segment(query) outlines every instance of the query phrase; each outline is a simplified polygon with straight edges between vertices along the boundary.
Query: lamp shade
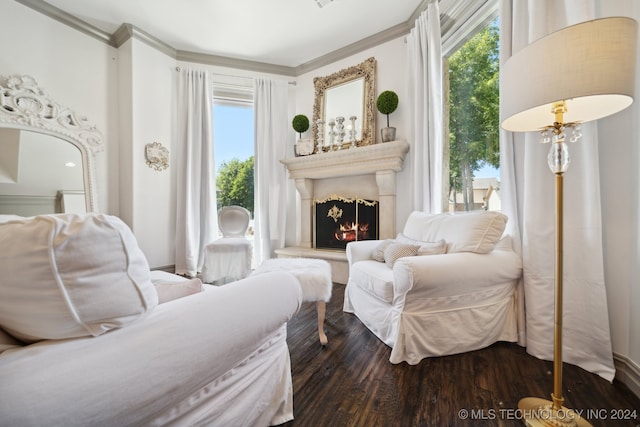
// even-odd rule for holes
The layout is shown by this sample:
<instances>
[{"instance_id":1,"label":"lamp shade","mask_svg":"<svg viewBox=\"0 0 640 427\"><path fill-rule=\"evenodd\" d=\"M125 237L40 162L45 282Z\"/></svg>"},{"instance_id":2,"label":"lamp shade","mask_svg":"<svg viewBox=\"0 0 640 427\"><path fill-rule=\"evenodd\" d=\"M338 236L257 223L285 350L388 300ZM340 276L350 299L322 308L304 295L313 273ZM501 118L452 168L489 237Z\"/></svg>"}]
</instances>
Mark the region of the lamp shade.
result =
<instances>
[{"instance_id":1,"label":"lamp shade","mask_svg":"<svg viewBox=\"0 0 640 427\"><path fill-rule=\"evenodd\" d=\"M510 91L503 98L501 109L501 127L510 131L535 131L553 124L552 103L565 100L564 123L585 122L597 119L616 113L633 103L636 76L635 69L636 62L637 24L635 20L625 17L614 17L594 20L567 27L539 39L522 49L506 61L501 70L502 91Z\"/></svg>"}]
</instances>

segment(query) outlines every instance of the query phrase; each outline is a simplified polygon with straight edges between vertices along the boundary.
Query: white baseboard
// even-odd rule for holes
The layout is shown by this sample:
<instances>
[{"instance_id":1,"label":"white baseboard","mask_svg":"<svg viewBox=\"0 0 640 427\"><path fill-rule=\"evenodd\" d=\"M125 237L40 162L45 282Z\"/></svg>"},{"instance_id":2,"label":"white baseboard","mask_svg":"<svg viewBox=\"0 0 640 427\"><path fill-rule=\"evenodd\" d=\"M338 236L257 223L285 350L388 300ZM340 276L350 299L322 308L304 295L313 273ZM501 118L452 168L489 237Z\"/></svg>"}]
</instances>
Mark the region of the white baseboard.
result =
<instances>
[{"instance_id":1,"label":"white baseboard","mask_svg":"<svg viewBox=\"0 0 640 427\"><path fill-rule=\"evenodd\" d=\"M632 360L625 356L614 353L613 355L616 371L615 378L625 384L636 396L640 397L640 367Z\"/></svg>"}]
</instances>

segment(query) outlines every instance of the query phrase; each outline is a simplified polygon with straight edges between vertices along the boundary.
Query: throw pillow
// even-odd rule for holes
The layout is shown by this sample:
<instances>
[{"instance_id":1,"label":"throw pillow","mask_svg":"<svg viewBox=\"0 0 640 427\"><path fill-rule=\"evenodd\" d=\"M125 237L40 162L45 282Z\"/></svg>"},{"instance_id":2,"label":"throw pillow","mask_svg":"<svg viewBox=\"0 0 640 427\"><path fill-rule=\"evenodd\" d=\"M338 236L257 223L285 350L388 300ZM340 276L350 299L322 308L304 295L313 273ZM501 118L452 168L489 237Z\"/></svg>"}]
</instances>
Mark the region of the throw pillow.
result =
<instances>
[{"instance_id":1,"label":"throw pillow","mask_svg":"<svg viewBox=\"0 0 640 427\"><path fill-rule=\"evenodd\" d=\"M385 250L390 244L394 243L394 239L388 239L384 240L373 250L372 254L372 258L377 261L380 262L385 262L385 260L384 256Z\"/></svg>"},{"instance_id":2,"label":"throw pillow","mask_svg":"<svg viewBox=\"0 0 640 427\"><path fill-rule=\"evenodd\" d=\"M0 327L13 336L25 342L32 342L44 339L60 339L100 335L112 329L123 327L144 317L157 306L158 295L150 280L148 263L132 232L126 224L116 217L103 214L91 213L87 214L62 214L38 216L0 223L0 254Z\"/></svg>"},{"instance_id":3,"label":"throw pillow","mask_svg":"<svg viewBox=\"0 0 640 427\"><path fill-rule=\"evenodd\" d=\"M190 295L198 293L203 291L203 284L199 278L193 278L195 279L186 280L179 282L154 282L154 285L158 294L158 303L160 304L180 298Z\"/></svg>"},{"instance_id":4,"label":"throw pillow","mask_svg":"<svg viewBox=\"0 0 640 427\"><path fill-rule=\"evenodd\" d=\"M402 233L399 233L396 238L397 242L416 245L420 246L417 255L419 256L426 255L430 255L443 254L447 252L447 242L443 239L433 242L429 242L412 239L406 236Z\"/></svg>"},{"instance_id":5,"label":"throw pillow","mask_svg":"<svg viewBox=\"0 0 640 427\"><path fill-rule=\"evenodd\" d=\"M403 243L391 243L385 250L384 255L385 263L390 267L388 268L393 268L396 261L401 258L411 256L415 256L420 246L416 245Z\"/></svg>"}]
</instances>

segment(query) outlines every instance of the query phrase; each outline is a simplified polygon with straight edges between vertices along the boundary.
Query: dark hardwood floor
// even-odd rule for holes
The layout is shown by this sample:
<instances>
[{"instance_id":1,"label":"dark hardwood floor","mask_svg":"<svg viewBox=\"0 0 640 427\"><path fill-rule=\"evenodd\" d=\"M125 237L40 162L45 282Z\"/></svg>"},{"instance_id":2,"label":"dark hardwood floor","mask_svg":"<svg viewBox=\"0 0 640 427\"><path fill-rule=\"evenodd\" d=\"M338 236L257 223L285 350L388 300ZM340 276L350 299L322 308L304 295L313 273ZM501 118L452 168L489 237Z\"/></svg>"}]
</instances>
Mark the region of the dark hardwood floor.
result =
<instances>
[{"instance_id":1,"label":"dark hardwood floor","mask_svg":"<svg viewBox=\"0 0 640 427\"><path fill-rule=\"evenodd\" d=\"M553 389L552 362L539 360L527 354L523 348L514 343L498 343L488 348L464 354L425 359L417 366L389 364L390 349L365 328L356 316L342 312L344 285L334 284L332 300L328 305L325 327L329 340L327 347L320 346L317 335L315 305L307 302L288 325L288 337L292 366L294 394L294 420L281 426L285 427L330 426L522 426L521 413L516 410L519 398L531 396L548 399ZM623 384L616 381L612 384L575 366L565 364L563 378L565 406L580 412L595 426L640 426L640 400Z\"/></svg>"}]
</instances>

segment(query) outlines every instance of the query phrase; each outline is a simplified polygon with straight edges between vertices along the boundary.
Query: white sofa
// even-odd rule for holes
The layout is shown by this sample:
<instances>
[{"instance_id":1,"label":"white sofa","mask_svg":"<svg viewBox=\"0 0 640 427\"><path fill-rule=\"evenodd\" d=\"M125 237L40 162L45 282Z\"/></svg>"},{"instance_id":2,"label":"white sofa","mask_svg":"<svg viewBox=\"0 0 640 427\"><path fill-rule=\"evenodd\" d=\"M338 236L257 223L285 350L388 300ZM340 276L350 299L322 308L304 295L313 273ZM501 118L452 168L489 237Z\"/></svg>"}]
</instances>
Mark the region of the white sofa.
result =
<instances>
[{"instance_id":1,"label":"white sofa","mask_svg":"<svg viewBox=\"0 0 640 427\"><path fill-rule=\"evenodd\" d=\"M161 272L150 272L145 259L130 230L117 218L99 214L73 215L67 214L15 219L0 224L0 426L160 426L261 426L281 424L293 418L292 385L289 353L286 341L286 323L301 305L301 293L298 281L288 273L271 273L246 279L221 287L206 286L202 292L200 282Z\"/></svg>"},{"instance_id":2,"label":"white sofa","mask_svg":"<svg viewBox=\"0 0 640 427\"><path fill-rule=\"evenodd\" d=\"M417 364L424 358L460 353L483 348L497 341L517 341L515 288L522 273L521 258L512 250L510 236L503 236L507 216L497 212L480 212L435 215L415 211L408 217L403 231L393 240L381 241L375 240L352 242L347 245L349 276L344 299L344 311L355 314L379 339L392 348L389 362Z\"/></svg>"}]
</instances>

